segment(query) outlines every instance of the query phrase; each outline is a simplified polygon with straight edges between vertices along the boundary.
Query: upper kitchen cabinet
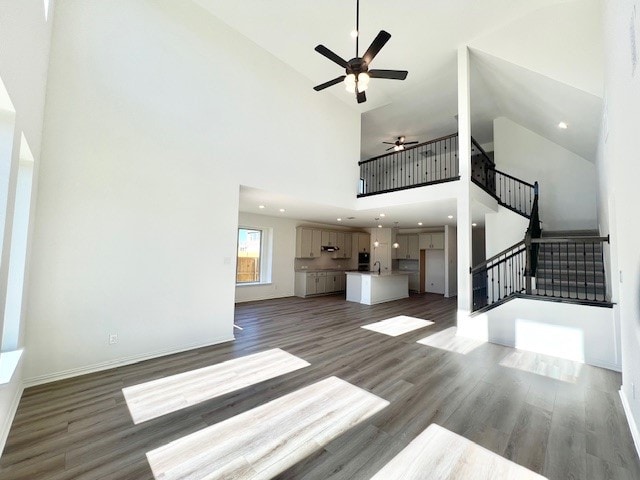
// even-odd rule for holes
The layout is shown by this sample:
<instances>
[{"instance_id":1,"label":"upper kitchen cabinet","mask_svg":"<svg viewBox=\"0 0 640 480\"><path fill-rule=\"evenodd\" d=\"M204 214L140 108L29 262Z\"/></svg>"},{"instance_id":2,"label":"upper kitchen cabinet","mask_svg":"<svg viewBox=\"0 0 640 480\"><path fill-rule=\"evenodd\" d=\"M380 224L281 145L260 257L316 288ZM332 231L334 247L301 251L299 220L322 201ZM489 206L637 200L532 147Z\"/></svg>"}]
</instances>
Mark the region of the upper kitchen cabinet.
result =
<instances>
[{"instance_id":1,"label":"upper kitchen cabinet","mask_svg":"<svg viewBox=\"0 0 640 480\"><path fill-rule=\"evenodd\" d=\"M419 260L419 236L416 234L400 234L396 236L396 241L399 245L397 249L394 249L394 258L399 259L404 259Z\"/></svg>"},{"instance_id":2,"label":"upper kitchen cabinet","mask_svg":"<svg viewBox=\"0 0 640 480\"><path fill-rule=\"evenodd\" d=\"M322 231L320 230L301 227L297 229L296 242L296 258L318 258L321 256L322 236Z\"/></svg>"},{"instance_id":3,"label":"upper kitchen cabinet","mask_svg":"<svg viewBox=\"0 0 640 480\"><path fill-rule=\"evenodd\" d=\"M352 233L336 232L336 245L339 249L333 253L333 259L348 259L352 257Z\"/></svg>"},{"instance_id":4,"label":"upper kitchen cabinet","mask_svg":"<svg viewBox=\"0 0 640 480\"><path fill-rule=\"evenodd\" d=\"M357 248L357 253L370 253L370 235L367 233L362 233L358 232L353 234L353 248Z\"/></svg>"},{"instance_id":5,"label":"upper kitchen cabinet","mask_svg":"<svg viewBox=\"0 0 640 480\"><path fill-rule=\"evenodd\" d=\"M420 243L428 250L443 250L445 241L444 240L444 233L427 233L420 235Z\"/></svg>"},{"instance_id":6,"label":"upper kitchen cabinet","mask_svg":"<svg viewBox=\"0 0 640 480\"><path fill-rule=\"evenodd\" d=\"M322 233L322 246L333 246L333 247L337 246L337 232L333 231L327 231L323 230Z\"/></svg>"}]
</instances>

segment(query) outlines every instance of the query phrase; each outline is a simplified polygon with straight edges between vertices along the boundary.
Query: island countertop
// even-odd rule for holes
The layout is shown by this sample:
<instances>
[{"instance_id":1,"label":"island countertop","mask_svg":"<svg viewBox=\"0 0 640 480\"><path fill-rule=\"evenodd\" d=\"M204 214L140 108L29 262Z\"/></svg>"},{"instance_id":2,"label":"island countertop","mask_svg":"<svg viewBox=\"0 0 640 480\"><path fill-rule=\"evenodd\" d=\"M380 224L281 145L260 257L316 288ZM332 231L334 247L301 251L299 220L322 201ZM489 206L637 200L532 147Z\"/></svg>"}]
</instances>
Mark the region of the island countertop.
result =
<instances>
[{"instance_id":1,"label":"island countertop","mask_svg":"<svg viewBox=\"0 0 640 480\"><path fill-rule=\"evenodd\" d=\"M372 271L346 271L345 273L348 275L353 275L368 276L375 277L398 276L404 276L409 275L413 272L407 271L401 271L381 272L379 275L378 272Z\"/></svg>"},{"instance_id":2,"label":"island countertop","mask_svg":"<svg viewBox=\"0 0 640 480\"><path fill-rule=\"evenodd\" d=\"M369 305L405 298L409 296L408 289L408 282L410 274L408 272L390 271L380 273L359 271L357 272L346 272L347 285L346 286L346 300Z\"/></svg>"}]
</instances>

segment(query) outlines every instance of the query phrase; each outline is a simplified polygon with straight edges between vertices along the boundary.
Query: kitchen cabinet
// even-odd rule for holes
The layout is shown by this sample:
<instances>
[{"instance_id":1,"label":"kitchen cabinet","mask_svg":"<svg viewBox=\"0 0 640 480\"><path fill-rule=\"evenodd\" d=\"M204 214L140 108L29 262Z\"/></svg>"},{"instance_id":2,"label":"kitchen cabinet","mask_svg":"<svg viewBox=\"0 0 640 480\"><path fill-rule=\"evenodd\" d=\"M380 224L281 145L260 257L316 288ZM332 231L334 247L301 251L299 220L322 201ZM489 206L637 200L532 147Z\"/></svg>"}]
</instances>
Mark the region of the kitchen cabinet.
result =
<instances>
[{"instance_id":1,"label":"kitchen cabinet","mask_svg":"<svg viewBox=\"0 0 640 480\"><path fill-rule=\"evenodd\" d=\"M444 250L444 233L431 233L429 234L424 234L423 241L427 250Z\"/></svg>"},{"instance_id":2,"label":"kitchen cabinet","mask_svg":"<svg viewBox=\"0 0 640 480\"><path fill-rule=\"evenodd\" d=\"M353 233L353 246L357 248L357 253L370 253L370 235L366 233Z\"/></svg>"},{"instance_id":3,"label":"kitchen cabinet","mask_svg":"<svg viewBox=\"0 0 640 480\"><path fill-rule=\"evenodd\" d=\"M341 271L325 271L321 272L296 272L295 277L295 295L303 298L308 296L328 294L344 291L346 283L345 278L345 272Z\"/></svg>"},{"instance_id":4,"label":"kitchen cabinet","mask_svg":"<svg viewBox=\"0 0 640 480\"><path fill-rule=\"evenodd\" d=\"M333 293L343 291L345 290L345 276L344 272L327 272L326 277L326 288L325 293Z\"/></svg>"},{"instance_id":5,"label":"kitchen cabinet","mask_svg":"<svg viewBox=\"0 0 640 480\"><path fill-rule=\"evenodd\" d=\"M307 227L298 227L296 230L296 245L295 258L313 259L321 257L322 251L322 246L331 246L338 247L337 251L331 254L333 259L347 259L352 258L355 249L365 252L369 252L370 235L364 233L323 230Z\"/></svg>"},{"instance_id":6,"label":"kitchen cabinet","mask_svg":"<svg viewBox=\"0 0 640 480\"><path fill-rule=\"evenodd\" d=\"M296 242L296 258L318 258L321 256L322 236L322 231L315 229L306 228L302 227L297 229Z\"/></svg>"},{"instance_id":7,"label":"kitchen cabinet","mask_svg":"<svg viewBox=\"0 0 640 480\"><path fill-rule=\"evenodd\" d=\"M350 233L337 232L336 239L336 245L339 249L338 251L334 252L332 258L335 259L347 259L352 257L352 234Z\"/></svg>"},{"instance_id":8,"label":"kitchen cabinet","mask_svg":"<svg viewBox=\"0 0 640 480\"><path fill-rule=\"evenodd\" d=\"M322 246L337 246L337 232L333 231L322 231L321 234L321 238Z\"/></svg>"},{"instance_id":9,"label":"kitchen cabinet","mask_svg":"<svg viewBox=\"0 0 640 480\"><path fill-rule=\"evenodd\" d=\"M409 274L409 290L417 292L420 292L420 275L419 271L414 273Z\"/></svg>"},{"instance_id":10,"label":"kitchen cabinet","mask_svg":"<svg viewBox=\"0 0 640 480\"><path fill-rule=\"evenodd\" d=\"M417 234L401 234L396 236L396 241L400 247L394 250L394 259L404 259L419 260L419 238Z\"/></svg>"}]
</instances>

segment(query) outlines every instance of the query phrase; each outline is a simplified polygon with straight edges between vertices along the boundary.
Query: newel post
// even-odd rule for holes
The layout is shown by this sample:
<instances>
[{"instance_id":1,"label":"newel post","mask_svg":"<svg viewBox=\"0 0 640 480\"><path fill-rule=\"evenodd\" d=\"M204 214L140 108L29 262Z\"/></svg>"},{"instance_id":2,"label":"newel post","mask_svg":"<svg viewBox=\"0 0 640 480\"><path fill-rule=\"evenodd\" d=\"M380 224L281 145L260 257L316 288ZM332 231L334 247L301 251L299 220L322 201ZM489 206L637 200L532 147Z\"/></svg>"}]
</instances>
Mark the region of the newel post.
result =
<instances>
[{"instance_id":1,"label":"newel post","mask_svg":"<svg viewBox=\"0 0 640 480\"><path fill-rule=\"evenodd\" d=\"M531 232L527 231L524 238L525 246L526 263L525 270L525 284L526 294L532 294L532 239Z\"/></svg>"}]
</instances>

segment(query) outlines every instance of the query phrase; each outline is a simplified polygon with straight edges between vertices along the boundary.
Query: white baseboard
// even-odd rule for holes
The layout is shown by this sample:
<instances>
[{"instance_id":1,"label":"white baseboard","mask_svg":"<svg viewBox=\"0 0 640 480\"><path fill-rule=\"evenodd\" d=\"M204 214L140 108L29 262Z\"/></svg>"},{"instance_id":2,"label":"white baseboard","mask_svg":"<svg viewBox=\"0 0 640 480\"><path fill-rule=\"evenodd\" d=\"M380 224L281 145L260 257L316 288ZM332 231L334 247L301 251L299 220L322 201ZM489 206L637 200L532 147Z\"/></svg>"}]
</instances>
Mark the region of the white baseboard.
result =
<instances>
[{"instance_id":1,"label":"white baseboard","mask_svg":"<svg viewBox=\"0 0 640 480\"><path fill-rule=\"evenodd\" d=\"M633 416L627 397L622 388L621 388L619 392L621 399L626 418L631 432L635 447L638 454L640 457L640 433L638 429L638 426Z\"/></svg>"},{"instance_id":2,"label":"white baseboard","mask_svg":"<svg viewBox=\"0 0 640 480\"><path fill-rule=\"evenodd\" d=\"M230 338L211 343L202 343L194 344L184 347L162 350L154 352L126 357L115 360L108 361L86 366L25 379L23 384L23 388L31 387L65 379L102 371L133 364L148 360L200 348L212 346L236 340L234 336Z\"/></svg>"},{"instance_id":3,"label":"white baseboard","mask_svg":"<svg viewBox=\"0 0 640 480\"><path fill-rule=\"evenodd\" d=\"M24 386L21 381L20 384L13 398L9 409L8 414L0 427L0 456L2 455L4 448L6 444L15 415L17 411L22 394L24 390Z\"/></svg>"}]
</instances>

